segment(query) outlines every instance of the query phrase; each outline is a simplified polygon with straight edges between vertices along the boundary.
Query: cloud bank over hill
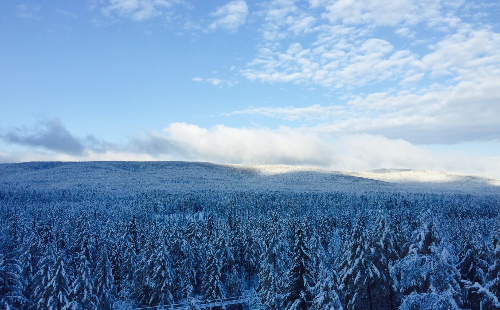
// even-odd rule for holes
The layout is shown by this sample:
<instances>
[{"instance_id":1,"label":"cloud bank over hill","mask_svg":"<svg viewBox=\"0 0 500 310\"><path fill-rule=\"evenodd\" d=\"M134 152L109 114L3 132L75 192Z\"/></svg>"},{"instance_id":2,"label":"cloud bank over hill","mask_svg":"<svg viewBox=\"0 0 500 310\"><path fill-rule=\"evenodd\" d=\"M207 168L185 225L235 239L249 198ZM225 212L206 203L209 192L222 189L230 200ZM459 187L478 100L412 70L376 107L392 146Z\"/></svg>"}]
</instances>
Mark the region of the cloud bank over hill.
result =
<instances>
[{"instance_id":1,"label":"cloud bank over hill","mask_svg":"<svg viewBox=\"0 0 500 310\"><path fill-rule=\"evenodd\" d=\"M115 144L88 138L74 137L62 124L54 120L40 123L39 134L31 130L2 133L2 138L10 142L35 147L33 151L14 153L0 152L0 162L10 162L60 160L65 161L122 160L146 161L155 160L172 160L205 161L217 163L273 164L303 165L343 171L363 171L387 167L394 168L409 168L423 170L447 171L496 177L500 177L500 157L490 156L472 155L465 152L436 152L401 139L390 139L382 135L366 134L339 134L334 137L317 128L299 128L281 127L277 129L261 128L238 128L221 125L205 128L196 125L183 123L173 123L160 132L154 132L135 138L124 144Z\"/></svg>"}]
</instances>

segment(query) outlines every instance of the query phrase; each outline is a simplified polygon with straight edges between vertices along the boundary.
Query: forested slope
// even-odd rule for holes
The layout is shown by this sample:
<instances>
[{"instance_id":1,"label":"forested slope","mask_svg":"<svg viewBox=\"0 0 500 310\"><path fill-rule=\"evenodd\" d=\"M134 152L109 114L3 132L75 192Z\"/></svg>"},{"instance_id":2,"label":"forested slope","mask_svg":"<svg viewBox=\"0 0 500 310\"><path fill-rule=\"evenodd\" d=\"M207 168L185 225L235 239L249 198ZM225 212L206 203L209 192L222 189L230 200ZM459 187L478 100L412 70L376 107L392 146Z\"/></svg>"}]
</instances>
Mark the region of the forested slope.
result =
<instances>
[{"instance_id":1,"label":"forested slope","mask_svg":"<svg viewBox=\"0 0 500 310\"><path fill-rule=\"evenodd\" d=\"M257 296L251 303L227 307L237 309L500 309L500 204L498 187L480 179L474 179L476 187L468 188L466 181L458 184L393 183L316 170L271 169L192 163L112 163L31 163L0 166L0 309L121 309L182 303L197 305L192 301L247 295Z\"/></svg>"}]
</instances>

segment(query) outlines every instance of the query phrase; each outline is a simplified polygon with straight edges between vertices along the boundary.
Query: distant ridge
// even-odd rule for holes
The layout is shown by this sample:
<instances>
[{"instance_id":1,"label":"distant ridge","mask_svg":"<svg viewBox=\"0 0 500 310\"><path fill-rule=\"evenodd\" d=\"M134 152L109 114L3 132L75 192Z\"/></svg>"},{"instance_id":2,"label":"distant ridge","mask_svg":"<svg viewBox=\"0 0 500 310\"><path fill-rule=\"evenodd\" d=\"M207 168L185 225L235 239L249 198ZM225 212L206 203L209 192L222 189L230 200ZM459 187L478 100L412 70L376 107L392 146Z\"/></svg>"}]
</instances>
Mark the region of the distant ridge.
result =
<instances>
[{"instance_id":1,"label":"distant ridge","mask_svg":"<svg viewBox=\"0 0 500 310\"><path fill-rule=\"evenodd\" d=\"M381 169L365 172L337 172L308 167L281 165L250 165L216 164L200 162L187 162L164 161L160 162L35 162L11 164L0 164L0 189L7 190L25 189L36 190L59 189L73 189L103 191L110 191L119 196L133 191L158 190L174 192L181 192L213 190L230 191L279 191L308 192L364 192L368 191L443 192L472 192L482 194L500 195L500 180L481 177L439 172L402 169Z\"/></svg>"}]
</instances>

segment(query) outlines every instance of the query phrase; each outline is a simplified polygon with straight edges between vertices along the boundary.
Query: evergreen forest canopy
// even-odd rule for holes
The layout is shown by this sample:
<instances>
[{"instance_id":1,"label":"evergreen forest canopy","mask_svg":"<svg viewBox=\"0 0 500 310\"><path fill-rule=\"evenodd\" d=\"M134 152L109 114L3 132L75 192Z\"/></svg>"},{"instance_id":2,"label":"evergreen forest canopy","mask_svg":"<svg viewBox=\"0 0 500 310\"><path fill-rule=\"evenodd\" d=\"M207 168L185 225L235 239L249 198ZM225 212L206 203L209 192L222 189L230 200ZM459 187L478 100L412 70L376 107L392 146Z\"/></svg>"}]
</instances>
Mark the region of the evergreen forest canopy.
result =
<instances>
[{"instance_id":1,"label":"evergreen forest canopy","mask_svg":"<svg viewBox=\"0 0 500 310\"><path fill-rule=\"evenodd\" d=\"M244 303L224 307L232 309L500 309L500 193L491 190L470 192L403 189L376 182L324 176L320 190L303 180L311 175L262 181L257 187L243 186L237 182L255 177L247 172L219 170L214 165L139 163L32 163L0 166L0 309L132 309L176 304L188 309L197 309L206 301L242 297Z\"/></svg>"}]
</instances>

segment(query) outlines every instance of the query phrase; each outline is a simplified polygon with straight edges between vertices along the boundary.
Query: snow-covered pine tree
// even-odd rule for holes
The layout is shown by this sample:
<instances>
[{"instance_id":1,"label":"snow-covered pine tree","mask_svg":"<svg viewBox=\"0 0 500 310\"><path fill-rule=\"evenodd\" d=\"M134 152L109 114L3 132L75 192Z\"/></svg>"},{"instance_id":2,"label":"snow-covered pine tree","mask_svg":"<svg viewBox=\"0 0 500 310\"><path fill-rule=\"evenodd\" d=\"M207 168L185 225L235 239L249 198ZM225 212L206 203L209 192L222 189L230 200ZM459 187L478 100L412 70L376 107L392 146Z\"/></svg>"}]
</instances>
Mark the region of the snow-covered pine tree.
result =
<instances>
[{"instance_id":1,"label":"snow-covered pine tree","mask_svg":"<svg viewBox=\"0 0 500 310\"><path fill-rule=\"evenodd\" d=\"M56 262L56 257L55 248L53 243L45 244L45 250L42 257L40 259L37 264L37 271L34 276L32 281L33 289L33 294L32 299L33 303L37 308L40 304L42 308L46 304L47 300L44 299L44 293L46 288L48 284L52 278L52 273L54 269L54 265Z\"/></svg>"},{"instance_id":2,"label":"snow-covered pine tree","mask_svg":"<svg viewBox=\"0 0 500 310\"><path fill-rule=\"evenodd\" d=\"M136 270L134 273L134 283L132 287L133 291L133 297L137 303L138 306L149 306L152 298L152 293L154 284L152 280L152 275L155 267L154 265L159 243L165 242L164 238L160 236L156 222L153 222L151 231L146 236L146 242L139 256L140 260L137 264Z\"/></svg>"},{"instance_id":3,"label":"snow-covered pine tree","mask_svg":"<svg viewBox=\"0 0 500 310\"><path fill-rule=\"evenodd\" d=\"M365 219L363 214L359 215L353 228L352 238L347 239L347 244L345 245L346 253L340 267L341 272L341 284L340 288L343 294L344 304L344 308L348 310L355 309L374 309L374 302L371 290L370 278L371 270L367 256L371 253L368 242Z\"/></svg>"},{"instance_id":4,"label":"snow-covered pine tree","mask_svg":"<svg viewBox=\"0 0 500 310\"><path fill-rule=\"evenodd\" d=\"M387 218L385 214L379 212L375 225L375 232L371 238L370 245L370 250L367 256L367 264L370 281L370 287L373 309L384 309L393 310L397 309L398 302L397 293L394 287L394 282L390 273L390 269L398 259L398 254L396 250L392 232L387 224Z\"/></svg>"},{"instance_id":5,"label":"snow-covered pine tree","mask_svg":"<svg viewBox=\"0 0 500 310\"><path fill-rule=\"evenodd\" d=\"M101 256L99 261L96 267L95 288L96 295L99 302L99 309L106 310L112 310L116 297L116 290L114 284L114 280L111 263L109 260L106 247L101 250Z\"/></svg>"},{"instance_id":6,"label":"snow-covered pine tree","mask_svg":"<svg viewBox=\"0 0 500 310\"><path fill-rule=\"evenodd\" d=\"M493 242L491 247L490 262L489 267L487 271L486 278L486 282L483 287L476 285L477 294L480 294L482 297L482 309L487 310L500 309L500 227L497 227L497 230L493 236Z\"/></svg>"},{"instance_id":7,"label":"snow-covered pine tree","mask_svg":"<svg viewBox=\"0 0 500 310\"><path fill-rule=\"evenodd\" d=\"M203 265L203 256L200 250L201 244L200 230L198 226L198 222L193 219L190 219L186 226L185 236L187 244L183 245L183 251L185 256L185 260L183 264L183 270L189 269L189 271L183 271L182 273L184 277L193 277L191 282L193 287L192 295L200 294L202 289L201 286L204 266ZM188 293L188 286L185 289L185 296L191 296Z\"/></svg>"},{"instance_id":8,"label":"snow-covered pine tree","mask_svg":"<svg viewBox=\"0 0 500 310\"><path fill-rule=\"evenodd\" d=\"M139 234L137 221L135 215L133 215L131 219L127 224L124 238L127 243L129 247L131 247L135 254L137 255L140 251L140 238Z\"/></svg>"},{"instance_id":9,"label":"snow-covered pine tree","mask_svg":"<svg viewBox=\"0 0 500 310\"><path fill-rule=\"evenodd\" d=\"M397 285L403 295L402 303L399 309L402 310L419 309L424 310L434 310L446 309L455 310L462 309L462 299L460 287L460 275L455 267L451 256L445 244L442 244L436 233L434 226L431 220L427 220L416 233L415 241L409 248L409 254L396 264L393 270L394 276L397 280Z\"/></svg>"},{"instance_id":10,"label":"snow-covered pine tree","mask_svg":"<svg viewBox=\"0 0 500 310\"><path fill-rule=\"evenodd\" d=\"M79 263L81 254L85 256L88 262L94 262L95 250L96 252L94 241L91 237L89 223L87 217L87 215L84 211L78 218L75 229L74 234L74 238L73 247L71 251L76 254L74 258L74 262L75 268L78 268Z\"/></svg>"},{"instance_id":11,"label":"snow-covered pine tree","mask_svg":"<svg viewBox=\"0 0 500 310\"><path fill-rule=\"evenodd\" d=\"M38 309L57 310L65 310L74 309L70 300L71 290L69 284L69 278L66 272L64 257L63 255L58 255L57 261L53 266L50 280L45 287L41 298L38 303Z\"/></svg>"},{"instance_id":12,"label":"snow-covered pine tree","mask_svg":"<svg viewBox=\"0 0 500 310\"><path fill-rule=\"evenodd\" d=\"M183 249L184 238L185 240L183 229L179 226L176 223L173 227L171 234L167 238L169 246L168 247L169 251L170 263L170 270L172 271L172 275L170 289L174 300L182 300L184 296L183 292L185 288L183 283L184 281L183 277L180 271L185 260Z\"/></svg>"},{"instance_id":13,"label":"snow-covered pine tree","mask_svg":"<svg viewBox=\"0 0 500 310\"><path fill-rule=\"evenodd\" d=\"M219 229L219 230L216 236L216 240L214 245L215 255L220 264L220 270L221 280L224 290L225 296L238 296L241 292L241 283L237 280L239 270L238 270L236 262L234 258L232 249L227 239L227 229Z\"/></svg>"},{"instance_id":14,"label":"snow-covered pine tree","mask_svg":"<svg viewBox=\"0 0 500 310\"><path fill-rule=\"evenodd\" d=\"M19 260L15 257L7 258L2 254L0 254L0 310L9 309L16 310L25 309L27 304L27 300L23 293L25 285L24 280L22 277L22 271Z\"/></svg>"},{"instance_id":15,"label":"snow-covered pine tree","mask_svg":"<svg viewBox=\"0 0 500 310\"><path fill-rule=\"evenodd\" d=\"M278 257L277 253L278 249L278 224L274 221L268 221L267 229L264 230L265 234L265 238L263 244L263 249L260 257L259 280L257 291L260 297L260 302L266 309L275 310L281 309L280 308L279 288L280 290L279 278Z\"/></svg>"},{"instance_id":16,"label":"snow-covered pine tree","mask_svg":"<svg viewBox=\"0 0 500 310\"><path fill-rule=\"evenodd\" d=\"M116 297L120 296L122 285L122 278L123 274L122 271L124 263L124 255L122 252L124 247L123 246L124 242L120 233L119 224L115 223L112 228L108 228L105 234L108 246L108 257L111 264L112 272L114 281L114 285L116 290Z\"/></svg>"},{"instance_id":17,"label":"snow-covered pine tree","mask_svg":"<svg viewBox=\"0 0 500 310\"><path fill-rule=\"evenodd\" d=\"M15 212L10 215L6 215L7 223L6 231L4 236L0 235L0 309L25 309L27 305L27 299L23 294L27 283L23 277L23 270L21 266L21 262L19 258L23 252L21 247L23 235L22 232L22 218L19 212Z\"/></svg>"},{"instance_id":18,"label":"snow-covered pine tree","mask_svg":"<svg viewBox=\"0 0 500 310\"><path fill-rule=\"evenodd\" d=\"M91 269L91 264L86 256L87 250L83 247L78 260L77 274L76 278L72 285L72 290L73 310L91 310L98 309L98 300L95 294L94 284L94 280Z\"/></svg>"},{"instance_id":19,"label":"snow-covered pine tree","mask_svg":"<svg viewBox=\"0 0 500 310\"><path fill-rule=\"evenodd\" d=\"M167 305L172 304L174 300L172 292L173 278L174 277L169 256L169 252L164 242L161 241L153 255L151 267L152 268L151 279L152 288L151 293L151 297L149 303L150 306Z\"/></svg>"},{"instance_id":20,"label":"snow-covered pine tree","mask_svg":"<svg viewBox=\"0 0 500 310\"><path fill-rule=\"evenodd\" d=\"M181 299L189 299L194 297L195 293L195 289L197 278L197 269L195 255L193 250L187 239L182 239L181 250L182 253L178 271L179 285L179 294L181 295Z\"/></svg>"},{"instance_id":21,"label":"snow-covered pine tree","mask_svg":"<svg viewBox=\"0 0 500 310\"><path fill-rule=\"evenodd\" d=\"M125 232L122 237L120 244L119 252L118 253L121 267L119 271L120 275L120 280L119 293L122 298L127 299L132 296L136 288L136 277L138 254L139 250L137 225L134 215L131 220L127 224L125 228Z\"/></svg>"},{"instance_id":22,"label":"snow-covered pine tree","mask_svg":"<svg viewBox=\"0 0 500 310\"><path fill-rule=\"evenodd\" d=\"M250 228L249 223L245 227L245 243L243 257L243 264L245 280L245 288L247 289L251 287L252 276L254 276L257 272L259 264L259 252L258 243L255 239Z\"/></svg>"},{"instance_id":23,"label":"snow-covered pine tree","mask_svg":"<svg viewBox=\"0 0 500 310\"><path fill-rule=\"evenodd\" d=\"M93 273L94 269L95 245L90 235L90 229L86 213L84 212L79 217L76 224L73 250L75 254L74 259L76 277L72 285L72 291L73 309L84 309L86 310L97 309L98 305L98 301L95 294Z\"/></svg>"},{"instance_id":24,"label":"snow-covered pine tree","mask_svg":"<svg viewBox=\"0 0 500 310\"><path fill-rule=\"evenodd\" d=\"M338 286L336 282L332 273L322 271L320 278L315 290L316 294L311 305L311 309L318 310L343 310L343 306L338 294ZM324 269L322 268L321 270L326 270Z\"/></svg>"},{"instance_id":25,"label":"snow-covered pine tree","mask_svg":"<svg viewBox=\"0 0 500 310\"><path fill-rule=\"evenodd\" d=\"M25 283L23 295L27 297L27 303L26 308L30 309L34 306L33 303L34 288L33 281L35 275L37 271L37 264L41 257L40 248L38 247L38 243L34 234L28 234L26 238L24 249L20 256L20 260L22 269L22 278L24 279Z\"/></svg>"},{"instance_id":26,"label":"snow-covered pine tree","mask_svg":"<svg viewBox=\"0 0 500 310\"><path fill-rule=\"evenodd\" d=\"M294 235L294 240L292 265L287 275L286 290L283 300L283 305L286 310L305 310L310 308L314 296L313 295L312 291L315 285L314 278L313 262L308 249L304 223L298 223L295 228Z\"/></svg>"},{"instance_id":27,"label":"snow-covered pine tree","mask_svg":"<svg viewBox=\"0 0 500 310\"><path fill-rule=\"evenodd\" d=\"M205 267L205 271L203 281L203 296L205 300L217 300L225 298L225 293L223 288L223 284L221 279L221 275L222 263L217 255L213 245L208 245L207 249ZM219 307L213 309L219 309Z\"/></svg>"},{"instance_id":28,"label":"snow-covered pine tree","mask_svg":"<svg viewBox=\"0 0 500 310\"><path fill-rule=\"evenodd\" d=\"M480 309L482 297L473 286L476 284L482 287L485 285L486 272L488 269L488 263L484 260L482 258L478 250L473 243L469 232L467 232L463 239L463 248L459 256L460 260L456 267L461 276L462 282L462 293L464 301L464 307L468 309Z\"/></svg>"},{"instance_id":29,"label":"snow-covered pine tree","mask_svg":"<svg viewBox=\"0 0 500 310\"><path fill-rule=\"evenodd\" d=\"M226 291L229 296L240 296L245 286L244 277L244 250L246 246L240 218L237 216L231 215L236 212L232 208L228 216L228 224L227 247L225 263L227 271L227 276L224 280ZM224 268L222 272L226 272Z\"/></svg>"},{"instance_id":30,"label":"snow-covered pine tree","mask_svg":"<svg viewBox=\"0 0 500 310\"><path fill-rule=\"evenodd\" d=\"M334 264L331 264L326 251L329 247L327 242L322 243L318 243L314 248L316 248L316 254L318 267L317 270L317 275L318 279L314 289L314 298L311 307L314 310L344 310L338 292L338 287L336 267ZM313 244L317 242L314 237L311 239ZM326 238L326 234L322 236Z\"/></svg>"}]
</instances>

